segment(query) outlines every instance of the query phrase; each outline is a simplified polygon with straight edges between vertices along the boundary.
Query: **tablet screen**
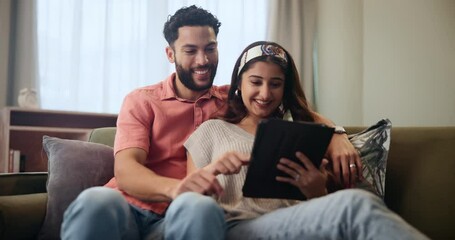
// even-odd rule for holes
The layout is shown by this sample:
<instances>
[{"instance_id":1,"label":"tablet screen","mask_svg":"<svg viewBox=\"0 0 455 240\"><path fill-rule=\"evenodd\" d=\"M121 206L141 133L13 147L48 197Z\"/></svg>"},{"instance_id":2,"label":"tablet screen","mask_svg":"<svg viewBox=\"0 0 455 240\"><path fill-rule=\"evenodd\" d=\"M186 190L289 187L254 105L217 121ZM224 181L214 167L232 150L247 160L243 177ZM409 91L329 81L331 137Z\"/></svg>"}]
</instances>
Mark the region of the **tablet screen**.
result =
<instances>
[{"instance_id":1,"label":"tablet screen","mask_svg":"<svg viewBox=\"0 0 455 240\"><path fill-rule=\"evenodd\" d=\"M284 157L296 162L302 164L295 155L295 151L301 151L312 161L315 166L319 167L320 164L332 137L334 129L321 124L306 122L291 122L279 119L268 119L262 121L258 126L256 136L254 143L249 167L243 188L243 194L245 197L262 198L269 198L292 199L302 200L306 199L297 187L286 183L279 182L274 178L279 175L288 177L290 176L276 168L280 158Z\"/></svg>"}]
</instances>

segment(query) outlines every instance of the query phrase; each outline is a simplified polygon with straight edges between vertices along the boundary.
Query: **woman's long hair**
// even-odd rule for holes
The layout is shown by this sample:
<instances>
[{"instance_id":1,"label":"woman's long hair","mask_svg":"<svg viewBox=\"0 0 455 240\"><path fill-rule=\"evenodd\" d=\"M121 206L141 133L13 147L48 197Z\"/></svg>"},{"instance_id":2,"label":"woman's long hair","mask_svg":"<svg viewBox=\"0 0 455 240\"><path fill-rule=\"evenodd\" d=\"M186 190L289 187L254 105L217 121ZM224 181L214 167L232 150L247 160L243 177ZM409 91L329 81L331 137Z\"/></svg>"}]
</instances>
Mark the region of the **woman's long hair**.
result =
<instances>
[{"instance_id":1,"label":"woman's long hair","mask_svg":"<svg viewBox=\"0 0 455 240\"><path fill-rule=\"evenodd\" d=\"M282 102L283 108L279 108L273 113L271 117L282 118L287 111L289 110L294 121L305 121L314 122L314 116L308 104L300 82L300 78L293 59L287 51L277 43L265 41L259 41L251 44L244 49L237 60L232 73L230 89L228 94L227 109L222 119L235 124L238 123L247 116L248 112L242 100L240 91L241 77L244 72L251 68L252 65L257 62L267 62L277 64L281 69L285 75L284 92ZM246 63L239 72L242 56L250 49L259 45L272 45L281 48L286 54L287 61L272 55L265 55L254 58Z\"/></svg>"}]
</instances>

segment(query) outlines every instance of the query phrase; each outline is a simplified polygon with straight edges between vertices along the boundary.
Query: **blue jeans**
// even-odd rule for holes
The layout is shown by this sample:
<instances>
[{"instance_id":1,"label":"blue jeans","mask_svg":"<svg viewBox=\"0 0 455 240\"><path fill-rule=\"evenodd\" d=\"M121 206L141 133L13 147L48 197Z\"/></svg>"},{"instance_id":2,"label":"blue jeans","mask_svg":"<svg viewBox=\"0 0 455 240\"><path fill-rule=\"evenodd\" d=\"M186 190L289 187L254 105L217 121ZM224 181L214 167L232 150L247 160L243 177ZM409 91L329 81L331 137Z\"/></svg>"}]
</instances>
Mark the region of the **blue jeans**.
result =
<instances>
[{"instance_id":1,"label":"blue jeans","mask_svg":"<svg viewBox=\"0 0 455 240\"><path fill-rule=\"evenodd\" d=\"M386 207L381 199L368 192L361 190L352 189L339 191L323 197L303 202L293 206L277 210L253 219L228 222L228 226L227 239L240 239L244 240L255 239L284 239L288 240L297 239L360 239L364 240L371 239L404 240L429 239L407 223L400 217L391 211Z\"/></svg>"},{"instance_id":2,"label":"blue jeans","mask_svg":"<svg viewBox=\"0 0 455 240\"><path fill-rule=\"evenodd\" d=\"M84 190L71 204L65 212L61 232L62 239L142 239L225 239L226 224L223 211L212 198L195 193L188 192L180 195L172 202L167 211L165 216L158 215L152 212L138 208L126 202L124 198L118 191L104 187L95 187Z\"/></svg>"}]
</instances>

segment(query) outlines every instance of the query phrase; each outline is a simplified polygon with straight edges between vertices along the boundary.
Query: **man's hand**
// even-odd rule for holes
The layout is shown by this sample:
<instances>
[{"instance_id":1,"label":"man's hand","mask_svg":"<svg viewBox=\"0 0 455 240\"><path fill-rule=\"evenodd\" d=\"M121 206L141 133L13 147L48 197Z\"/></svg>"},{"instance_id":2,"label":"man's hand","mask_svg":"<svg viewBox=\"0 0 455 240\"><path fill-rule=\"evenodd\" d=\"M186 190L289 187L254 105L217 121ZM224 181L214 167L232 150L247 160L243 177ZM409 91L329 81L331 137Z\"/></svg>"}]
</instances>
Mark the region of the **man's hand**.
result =
<instances>
[{"instance_id":1,"label":"man's hand","mask_svg":"<svg viewBox=\"0 0 455 240\"><path fill-rule=\"evenodd\" d=\"M358 152L349 140L346 134L334 134L328 147L327 153L327 158L331 161L333 168L333 172L336 178L339 182L344 184L345 188L355 187L356 178L361 177L362 163Z\"/></svg>"},{"instance_id":2,"label":"man's hand","mask_svg":"<svg viewBox=\"0 0 455 240\"><path fill-rule=\"evenodd\" d=\"M219 196L223 193L223 189L218 181L215 176L215 175L203 169L199 169L191 173L184 178L180 182L175 190L172 195L172 200L182 193L192 191L190 192L195 192L206 195L212 195Z\"/></svg>"}]
</instances>

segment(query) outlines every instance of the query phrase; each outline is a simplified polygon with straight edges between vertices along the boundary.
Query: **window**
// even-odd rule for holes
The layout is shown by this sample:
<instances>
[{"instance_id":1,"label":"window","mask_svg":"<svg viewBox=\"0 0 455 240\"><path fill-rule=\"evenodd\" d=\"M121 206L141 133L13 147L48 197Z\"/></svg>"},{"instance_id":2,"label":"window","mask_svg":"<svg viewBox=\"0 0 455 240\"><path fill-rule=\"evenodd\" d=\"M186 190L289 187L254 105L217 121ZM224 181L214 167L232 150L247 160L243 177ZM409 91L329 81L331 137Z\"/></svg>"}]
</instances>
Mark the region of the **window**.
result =
<instances>
[{"instance_id":1,"label":"window","mask_svg":"<svg viewBox=\"0 0 455 240\"><path fill-rule=\"evenodd\" d=\"M267 27L268 1L261 0L253 1L234 0L226 1L218 0L195 1L161 0L95 0L39 0L37 4L38 64L41 107L47 109L115 113L119 111L124 96L135 88L160 82L174 70L174 66L167 61L164 50L167 44L162 33L163 26L168 16L183 6L194 4L205 8L218 17L222 24L218 37L219 47L219 64L215 84L228 84L235 61L243 48L253 41L265 40Z\"/></svg>"}]
</instances>

